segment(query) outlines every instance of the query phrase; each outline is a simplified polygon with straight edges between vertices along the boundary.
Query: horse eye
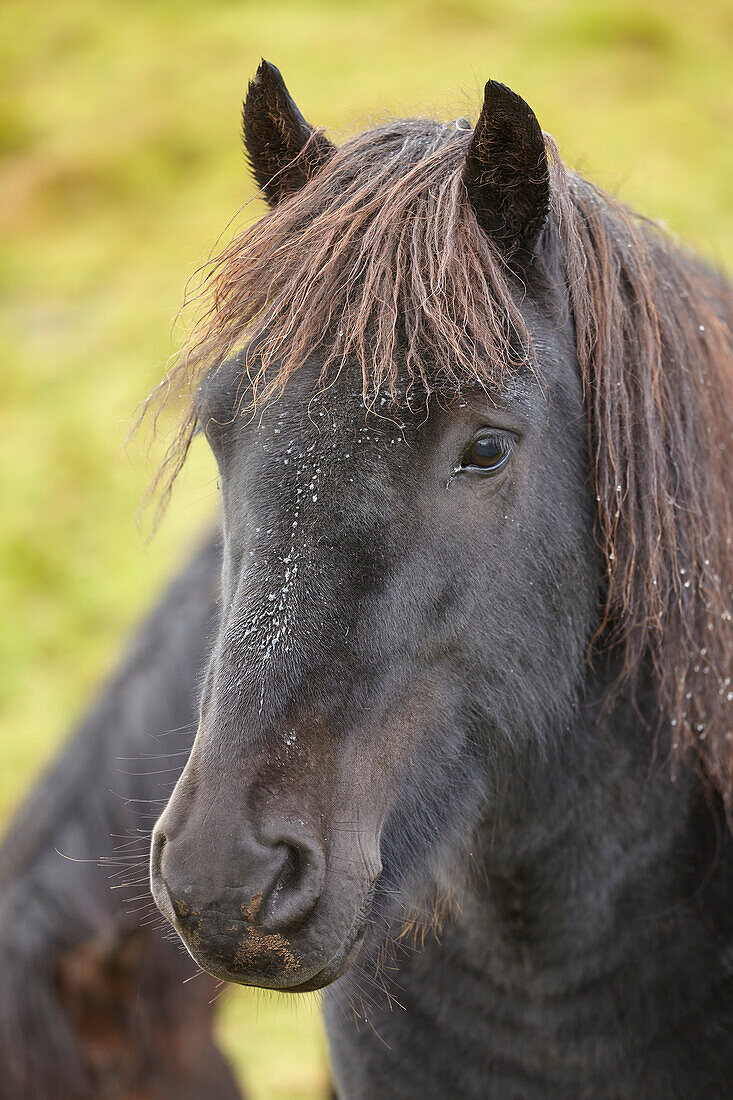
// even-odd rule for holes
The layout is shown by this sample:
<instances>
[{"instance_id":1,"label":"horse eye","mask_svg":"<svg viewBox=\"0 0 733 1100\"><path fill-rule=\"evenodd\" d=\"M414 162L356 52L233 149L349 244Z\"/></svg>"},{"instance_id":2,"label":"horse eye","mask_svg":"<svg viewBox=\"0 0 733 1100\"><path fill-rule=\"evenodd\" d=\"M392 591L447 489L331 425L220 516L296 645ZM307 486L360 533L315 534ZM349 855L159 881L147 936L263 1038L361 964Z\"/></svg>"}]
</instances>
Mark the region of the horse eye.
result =
<instances>
[{"instance_id":1,"label":"horse eye","mask_svg":"<svg viewBox=\"0 0 733 1100\"><path fill-rule=\"evenodd\" d=\"M461 469L469 471L476 471L492 474L498 472L506 464L510 457L513 449L507 440L493 436L486 436L476 439L464 455L461 465Z\"/></svg>"}]
</instances>

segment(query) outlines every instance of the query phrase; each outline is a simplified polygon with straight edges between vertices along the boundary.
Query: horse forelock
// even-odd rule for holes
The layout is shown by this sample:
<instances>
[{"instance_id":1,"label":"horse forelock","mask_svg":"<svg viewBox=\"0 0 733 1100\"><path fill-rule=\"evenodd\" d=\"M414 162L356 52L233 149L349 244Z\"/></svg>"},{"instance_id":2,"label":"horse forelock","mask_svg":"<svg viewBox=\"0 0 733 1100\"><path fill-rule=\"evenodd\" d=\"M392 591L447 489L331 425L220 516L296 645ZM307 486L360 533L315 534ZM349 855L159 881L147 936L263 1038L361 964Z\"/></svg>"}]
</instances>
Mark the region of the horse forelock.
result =
<instances>
[{"instance_id":1,"label":"horse forelock","mask_svg":"<svg viewBox=\"0 0 733 1100\"><path fill-rule=\"evenodd\" d=\"M733 795L733 624L731 619L733 514L727 480L733 457L733 369L731 288L660 231L564 167L551 138L546 137L552 180L552 221L559 235L562 267L576 333L577 356L585 392L598 538L606 561L598 645L615 646L620 656L620 685L638 678L640 668L651 667L660 698L661 720L671 722L675 752L710 777L729 803ZM192 400L163 470L172 479L181 467L197 421L193 397L205 374L249 344L256 352L241 359L249 407L276 399L300 364L316 353L322 363L321 384L326 386L348 360L360 369L365 405L404 382L429 390L472 383L500 385L519 370L539 366L511 273L473 215L461 174L471 132L427 120L404 120L383 125L344 144L306 186L233 239L211 262L202 292L204 308L191 340L156 397L186 393Z\"/></svg>"}]
</instances>

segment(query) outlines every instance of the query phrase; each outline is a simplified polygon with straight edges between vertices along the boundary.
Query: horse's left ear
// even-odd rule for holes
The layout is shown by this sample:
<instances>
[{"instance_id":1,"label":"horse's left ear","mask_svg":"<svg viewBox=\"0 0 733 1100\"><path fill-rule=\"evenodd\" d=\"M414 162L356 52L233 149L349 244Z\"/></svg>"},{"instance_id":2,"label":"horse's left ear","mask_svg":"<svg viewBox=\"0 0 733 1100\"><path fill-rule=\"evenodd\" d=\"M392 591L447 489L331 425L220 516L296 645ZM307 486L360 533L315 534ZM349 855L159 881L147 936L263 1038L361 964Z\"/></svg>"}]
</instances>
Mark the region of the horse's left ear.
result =
<instances>
[{"instance_id":1,"label":"horse's left ear","mask_svg":"<svg viewBox=\"0 0 733 1100\"><path fill-rule=\"evenodd\" d=\"M463 175L469 198L482 228L507 257L525 260L532 256L549 211L550 189L548 164L542 132L536 117L526 102L504 85L495 81L486 83L484 103L468 148Z\"/></svg>"},{"instance_id":2,"label":"horse's left ear","mask_svg":"<svg viewBox=\"0 0 733 1100\"><path fill-rule=\"evenodd\" d=\"M300 189L333 154L336 149L323 133L311 127L302 116L289 94L279 70L273 65L263 60L249 86L243 109L243 132L245 148L256 181L271 206L275 206L286 196Z\"/></svg>"}]
</instances>

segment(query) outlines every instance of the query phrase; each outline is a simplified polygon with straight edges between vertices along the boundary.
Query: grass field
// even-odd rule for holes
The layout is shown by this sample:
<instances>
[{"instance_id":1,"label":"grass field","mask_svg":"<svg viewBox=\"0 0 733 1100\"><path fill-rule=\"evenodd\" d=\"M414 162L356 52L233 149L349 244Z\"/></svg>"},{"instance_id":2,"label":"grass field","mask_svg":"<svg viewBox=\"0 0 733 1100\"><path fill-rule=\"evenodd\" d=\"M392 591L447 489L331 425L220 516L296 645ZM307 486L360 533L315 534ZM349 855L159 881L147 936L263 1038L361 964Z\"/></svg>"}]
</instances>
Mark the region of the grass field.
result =
<instances>
[{"instance_id":1,"label":"grass field","mask_svg":"<svg viewBox=\"0 0 733 1100\"><path fill-rule=\"evenodd\" d=\"M2 522L0 529L0 711L2 715L1 822L52 752L136 619L216 509L213 462L196 449L162 530L148 546L134 516L161 446L122 448L132 411L161 375L180 335L169 328L186 282L234 213L253 193L244 168L238 133L240 100L261 54L278 64L305 115L337 137L389 114L436 113L448 117L475 112L484 80L496 76L526 96L571 162L725 264L733 244L733 102L730 79L733 9L727 0L598 0L468 0L248 3L145 0L48 3L6 0L0 11L0 173L2 397L0 403ZM325 1057L315 1004L236 991L226 998L220 1028L225 1045L245 1073L255 1100L303 1100L325 1094Z\"/></svg>"}]
</instances>

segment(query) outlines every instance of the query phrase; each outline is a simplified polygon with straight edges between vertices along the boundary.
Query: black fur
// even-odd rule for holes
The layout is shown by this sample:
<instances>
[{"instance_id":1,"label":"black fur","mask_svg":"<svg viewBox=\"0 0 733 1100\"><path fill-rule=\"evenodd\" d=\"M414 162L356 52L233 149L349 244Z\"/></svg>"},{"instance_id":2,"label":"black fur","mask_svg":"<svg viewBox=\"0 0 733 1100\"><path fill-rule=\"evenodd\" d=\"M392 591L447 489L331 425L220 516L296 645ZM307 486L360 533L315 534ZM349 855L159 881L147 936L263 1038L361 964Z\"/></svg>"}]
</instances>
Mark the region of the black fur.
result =
<instances>
[{"instance_id":1,"label":"black fur","mask_svg":"<svg viewBox=\"0 0 733 1100\"><path fill-rule=\"evenodd\" d=\"M630 674L619 645L597 646L614 549L597 543L597 457L585 389L605 382L580 362L572 302L590 308L565 277L561 218L547 212L546 173L536 121L510 93L490 83L479 131L459 175L483 227L506 258L533 253L532 279L510 281L501 309L519 311L538 360L471 385L440 387L447 365L428 361L420 378L400 376L365 409L364 365L348 359L322 386L325 349L320 345L289 374L282 394L247 417L250 378L241 354L206 374L194 410L220 465L223 503L222 605L201 694L199 729L188 761L155 831L150 860L154 897L195 958L216 977L293 992L322 989L339 1095L345 1100L386 1096L621 1100L733 1096L732 845L721 801L691 768L671 773L672 735L649 645ZM290 137L261 111L256 151L278 148L272 163L255 165L260 184L296 158L307 131L276 95L273 101ZM436 161L440 144L462 156L461 136L407 122L393 127L380 153L394 165L407 149ZM471 458L477 443L507 457L493 477ZM424 225L446 198L436 185L418 198ZM355 183L339 153L339 171L329 201ZM422 239L398 225L400 263ZM211 557L193 586L213 585L217 562ZM178 630L171 607L159 620L165 636ZM630 500L613 477L618 516ZM466 240L484 239L472 214ZM257 341L243 353L248 367L258 360ZM243 269L235 247L228 257L240 279ZM606 201L592 195L587 218ZM628 340L627 313L615 328Z\"/></svg>"},{"instance_id":2,"label":"black fur","mask_svg":"<svg viewBox=\"0 0 733 1100\"><path fill-rule=\"evenodd\" d=\"M492 240L507 254L522 261L531 257L549 211L550 199L550 181L543 135L536 117L523 99L498 81L488 81L485 86L484 102L471 139L464 169L464 180L479 222Z\"/></svg>"},{"instance_id":3,"label":"black fur","mask_svg":"<svg viewBox=\"0 0 733 1100\"><path fill-rule=\"evenodd\" d=\"M234 363L205 388L201 412L223 473L225 508L224 614L205 688L200 732L186 774L159 827L189 844L192 859L212 842L206 820L239 821L245 833L216 835L216 860L208 859L203 887L217 897L218 883L252 882L243 837L262 830L273 812L286 821L296 816L328 838L333 882L309 926L315 939L302 953L327 960L353 918L350 898L376 875L370 921L358 961L324 996L339 1094L350 1100L380 1096L605 1098L731 1096L731 847L722 809L688 772L671 781L666 738L654 740L655 699L640 695L641 714L624 697L609 714L601 709L614 664L590 668L586 657L597 619L598 552L593 541L580 394L568 333L549 330L540 308L533 316L533 336L543 351L549 390L528 379L498 409L477 395L449 411L416 409L398 427L364 419L360 393L342 382L311 402L313 371L304 367L258 425L225 415L237 383ZM497 484L466 476L446 491L446 480L478 427L490 422L523 434L512 477ZM288 648L265 661L268 620L257 618L272 592L281 593L296 514L301 572L291 598L298 610ZM291 984L254 955L239 973L231 960L237 937L193 952L214 974L265 985Z\"/></svg>"},{"instance_id":4,"label":"black fur","mask_svg":"<svg viewBox=\"0 0 733 1100\"><path fill-rule=\"evenodd\" d=\"M186 760L194 732L199 678L217 611L220 562L219 539L215 539L186 568L139 633L130 650L71 741L21 807L0 850L0 1091L3 1100L115 1100L143 1094L153 1100L232 1100L241 1095L211 1036L214 984L205 975L183 984L196 971L179 946L163 933L146 884L150 826Z\"/></svg>"},{"instance_id":5,"label":"black fur","mask_svg":"<svg viewBox=\"0 0 733 1100\"><path fill-rule=\"evenodd\" d=\"M532 280L510 281L502 308L519 310L538 362L474 385L439 387L451 365L423 358L421 376L392 379L365 409L366 364L348 360L321 385L327 351L320 346L288 373L283 392L249 416L245 358L231 359L203 380L195 411L218 460L223 492L223 612L203 688L199 728L189 762L155 830L151 863L154 898L201 965L221 978L293 992L325 988L324 1004L339 1094L346 1100L378 1097L604 1098L733 1097L731 843L721 802L690 769L673 781L669 765L673 747L649 647L625 680L621 647L592 648L603 621L607 546L598 546L594 468L612 446L589 454L587 387L605 384L581 362L572 303L589 310L595 283L584 300L565 277L568 234L556 207L547 217L548 180L542 135L530 109L500 85L488 84L484 110L460 177L482 226L505 257L533 253ZM436 182L416 202L420 226L391 225L403 280L409 280L424 226L447 199ZM346 158L381 154L366 137L336 154L332 175L302 199L302 219L314 194L336 220L340 190L353 187ZM384 162L420 148L435 166L437 130L406 121L390 129ZM233 302L251 242L258 264L266 254L267 228L230 252ZM510 456L493 478L470 458L477 439ZM395 204L403 182L380 164L374 174ZM360 215L367 186L358 174L349 209ZM416 294L415 312L433 308L443 286L436 277L434 299ZM441 129L443 146L459 155L462 138ZM257 341L244 352L249 369L258 359ZM406 168L407 188L416 186L415 160ZM628 503L614 482L617 516ZM587 218L605 201L591 197ZM576 253L575 280L586 275ZM659 353L648 341L637 354Z\"/></svg>"},{"instance_id":6,"label":"black fur","mask_svg":"<svg viewBox=\"0 0 733 1100\"><path fill-rule=\"evenodd\" d=\"M279 70L273 65L263 60L250 84L243 108L243 134L246 153L255 179L270 205L274 206L290 193L299 190L333 152L334 148L325 135L309 126L290 97Z\"/></svg>"}]
</instances>

